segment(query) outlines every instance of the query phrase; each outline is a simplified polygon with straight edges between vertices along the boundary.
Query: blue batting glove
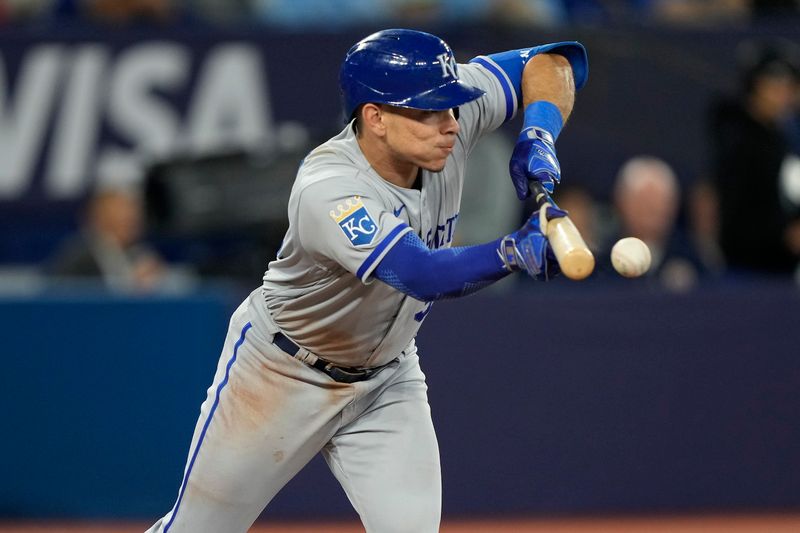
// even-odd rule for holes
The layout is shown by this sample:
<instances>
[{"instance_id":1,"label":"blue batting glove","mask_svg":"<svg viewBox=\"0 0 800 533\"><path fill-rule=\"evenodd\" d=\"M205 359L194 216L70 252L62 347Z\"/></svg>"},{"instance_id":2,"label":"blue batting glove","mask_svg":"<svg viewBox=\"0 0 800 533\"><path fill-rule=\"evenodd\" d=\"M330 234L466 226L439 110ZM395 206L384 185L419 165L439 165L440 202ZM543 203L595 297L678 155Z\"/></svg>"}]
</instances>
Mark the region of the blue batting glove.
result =
<instances>
[{"instance_id":1,"label":"blue batting glove","mask_svg":"<svg viewBox=\"0 0 800 533\"><path fill-rule=\"evenodd\" d=\"M511 176L518 198L522 201L530 195L528 182L534 180L541 182L544 188L551 194L554 190L555 184L559 183L561 178L560 166L556 156L553 139L550 133L540 128L532 127L522 130L513 152L509 168Z\"/></svg>"},{"instance_id":2,"label":"blue batting glove","mask_svg":"<svg viewBox=\"0 0 800 533\"><path fill-rule=\"evenodd\" d=\"M544 227L549 220L566 216L566 212L556 207L547 206L545 215L540 209L534 212L522 228L502 239L499 252L507 269L511 271L525 270L533 278L547 280L557 275L560 271L559 264L545 235Z\"/></svg>"},{"instance_id":3,"label":"blue batting glove","mask_svg":"<svg viewBox=\"0 0 800 533\"><path fill-rule=\"evenodd\" d=\"M549 193L553 192L556 184L560 183L561 177L560 165L557 159L554 143L560 132L563 125L560 111L554 104L544 101L538 101L528 105L525 111L523 128L518 138L510 161L509 170L518 198L522 201L530 195L528 182L534 180L539 181Z\"/></svg>"}]
</instances>

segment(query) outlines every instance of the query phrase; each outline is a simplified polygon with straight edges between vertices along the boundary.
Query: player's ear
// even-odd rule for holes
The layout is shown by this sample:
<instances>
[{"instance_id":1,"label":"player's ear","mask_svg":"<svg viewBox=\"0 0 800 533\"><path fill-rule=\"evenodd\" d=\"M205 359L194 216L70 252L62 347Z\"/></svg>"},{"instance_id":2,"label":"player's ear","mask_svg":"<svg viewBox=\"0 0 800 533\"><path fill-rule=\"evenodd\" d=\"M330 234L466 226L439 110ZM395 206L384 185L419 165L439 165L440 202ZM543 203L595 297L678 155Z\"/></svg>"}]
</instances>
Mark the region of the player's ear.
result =
<instances>
[{"instance_id":1,"label":"player's ear","mask_svg":"<svg viewBox=\"0 0 800 533\"><path fill-rule=\"evenodd\" d=\"M361 121L365 130L369 130L379 137L385 135L385 125L383 119L383 111L379 105L371 103L367 103L362 106L361 112Z\"/></svg>"}]
</instances>

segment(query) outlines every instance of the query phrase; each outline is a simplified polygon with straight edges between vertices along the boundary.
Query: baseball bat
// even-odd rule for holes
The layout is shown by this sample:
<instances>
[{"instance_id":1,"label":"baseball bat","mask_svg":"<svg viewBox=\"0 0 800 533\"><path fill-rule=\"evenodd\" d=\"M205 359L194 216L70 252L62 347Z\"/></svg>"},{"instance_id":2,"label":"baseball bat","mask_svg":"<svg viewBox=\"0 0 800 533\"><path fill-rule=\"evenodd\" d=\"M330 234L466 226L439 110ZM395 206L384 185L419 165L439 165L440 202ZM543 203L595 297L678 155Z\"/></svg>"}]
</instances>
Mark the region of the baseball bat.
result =
<instances>
[{"instance_id":1,"label":"baseball bat","mask_svg":"<svg viewBox=\"0 0 800 533\"><path fill-rule=\"evenodd\" d=\"M572 221L566 216L548 220L546 234L563 274L570 279L578 281L584 279L592 273L595 265L595 258ZM539 181L531 181L529 185L537 206L539 210L552 203L548 194Z\"/></svg>"}]
</instances>

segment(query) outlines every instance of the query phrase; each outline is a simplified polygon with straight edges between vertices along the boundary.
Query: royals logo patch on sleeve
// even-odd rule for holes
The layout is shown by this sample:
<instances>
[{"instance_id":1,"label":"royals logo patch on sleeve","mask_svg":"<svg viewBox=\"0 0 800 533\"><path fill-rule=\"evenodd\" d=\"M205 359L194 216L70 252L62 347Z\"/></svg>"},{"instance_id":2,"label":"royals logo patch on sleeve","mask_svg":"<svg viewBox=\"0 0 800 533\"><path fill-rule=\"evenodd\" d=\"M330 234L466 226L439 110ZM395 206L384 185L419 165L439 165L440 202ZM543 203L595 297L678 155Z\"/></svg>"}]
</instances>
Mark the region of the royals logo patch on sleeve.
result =
<instances>
[{"instance_id":1,"label":"royals logo patch on sleeve","mask_svg":"<svg viewBox=\"0 0 800 533\"><path fill-rule=\"evenodd\" d=\"M360 246L370 244L377 233L378 227L367 210L360 197L356 196L351 199L346 200L345 205L339 204L336 210L330 210L330 217L336 222L353 245Z\"/></svg>"}]
</instances>

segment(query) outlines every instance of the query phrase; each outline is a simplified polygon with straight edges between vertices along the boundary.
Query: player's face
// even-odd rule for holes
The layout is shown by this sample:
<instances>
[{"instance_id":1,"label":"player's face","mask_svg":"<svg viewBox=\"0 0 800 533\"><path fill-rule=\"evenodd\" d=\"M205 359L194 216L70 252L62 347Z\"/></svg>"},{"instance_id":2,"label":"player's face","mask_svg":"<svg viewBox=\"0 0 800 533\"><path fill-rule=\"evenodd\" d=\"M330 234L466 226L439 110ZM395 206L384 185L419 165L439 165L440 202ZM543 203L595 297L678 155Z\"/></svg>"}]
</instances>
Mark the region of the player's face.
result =
<instances>
[{"instance_id":1,"label":"player's face","mask_svg":"<svg viewBox=\"0 0 800 533\"><path fill-rule=\"evenodd\" d=\"M433 172L438 172L442 170L448 157L452 152L459 129L459 125L452 109L441 111L431 111L382 106L386 128L386 142L392 154L397 160L411 164Z\"/></svg>"}]
</instances>

